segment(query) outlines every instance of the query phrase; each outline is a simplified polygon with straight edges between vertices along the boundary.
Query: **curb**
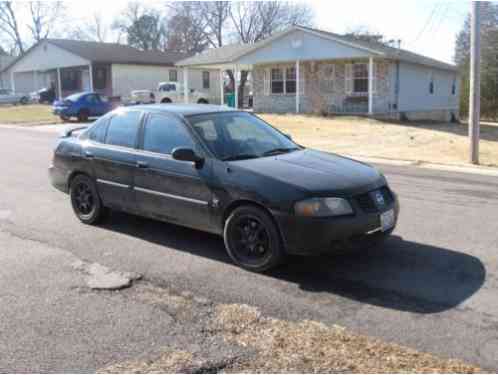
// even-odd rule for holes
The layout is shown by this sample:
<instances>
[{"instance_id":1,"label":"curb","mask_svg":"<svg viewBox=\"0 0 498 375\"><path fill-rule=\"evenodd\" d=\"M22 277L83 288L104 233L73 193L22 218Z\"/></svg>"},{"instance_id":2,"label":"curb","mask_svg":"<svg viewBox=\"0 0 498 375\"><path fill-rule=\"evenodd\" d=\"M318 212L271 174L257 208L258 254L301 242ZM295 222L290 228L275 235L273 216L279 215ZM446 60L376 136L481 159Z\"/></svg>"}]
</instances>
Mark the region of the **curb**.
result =
<instances>
[{"instance_id":1,"label":"curb","mask_svg":"<svg viewBox=\"0 0 498 375\"><path fill-rule=\"evenodd\" d=\"M344 155L344 156L364 162L370 163L391 165L398 166L410 166L429 169L472 174L498 177L498 168L482 166L462 165L457 165L437 163L428 162L417 160L402 160L385 158L375 157L368 157L352 155Z\"/></svg>"}]
</instances>

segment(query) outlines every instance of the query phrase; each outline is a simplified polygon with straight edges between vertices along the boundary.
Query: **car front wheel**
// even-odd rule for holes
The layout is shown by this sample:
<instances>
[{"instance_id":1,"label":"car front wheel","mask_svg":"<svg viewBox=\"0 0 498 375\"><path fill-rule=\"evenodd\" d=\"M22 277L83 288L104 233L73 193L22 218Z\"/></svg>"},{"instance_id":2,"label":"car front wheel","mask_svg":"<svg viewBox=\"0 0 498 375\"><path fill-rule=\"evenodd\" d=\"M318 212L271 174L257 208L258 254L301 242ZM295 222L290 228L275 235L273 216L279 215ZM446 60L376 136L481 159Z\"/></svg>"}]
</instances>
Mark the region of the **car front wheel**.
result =
<instances>
[{"instance_id":1,"label":"car front wheel","mask_svg":"<svg viewBox=\"0 0 498 375\"><path fill-rule=\"evenodd\" d=\"M107 210L102 204L96 188L95 184L91 178L85 175L78 175L71 181L70 188L70 195L72 207L76 215L80 221L86 224L96 224L102 220Z\"/></svg>"},{"instance_id":2,"label":"car front wheel","mask_svg":"<svg viewBox=\"0 0 498 375\"><path fill-rule=\"evenodd\" d=\"M242 206L237 208L231 213L226 221L224 231L224 240L227 251L232 260L238 265L250 271L261 272L271 269L281 263L285 259L285 254L280 236L277 228L271 217L263 210L257 207L251 206Z\"/></svg>"},{"instance_id":3,"label":"car front wheel","mask_svg":"<svg viewBox=\"0 0 498 375\"><path fill-rule=\"evenodd\" d=\"M80 110L77 117L79 122L87 122L89 117L89 113L88 110L84 109L83 109L81 110Z\"/></svg>"}]
</instances>

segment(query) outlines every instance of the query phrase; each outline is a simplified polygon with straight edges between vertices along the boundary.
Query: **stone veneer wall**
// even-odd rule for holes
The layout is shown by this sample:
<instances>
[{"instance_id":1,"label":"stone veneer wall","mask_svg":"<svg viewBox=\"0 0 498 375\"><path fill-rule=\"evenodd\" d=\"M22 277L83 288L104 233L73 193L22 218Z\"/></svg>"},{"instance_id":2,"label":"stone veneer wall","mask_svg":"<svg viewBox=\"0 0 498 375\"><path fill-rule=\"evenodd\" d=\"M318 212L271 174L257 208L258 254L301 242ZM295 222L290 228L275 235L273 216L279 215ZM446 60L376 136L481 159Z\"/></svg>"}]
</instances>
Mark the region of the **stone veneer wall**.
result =
<instances>
[{"instance_id":1,"label":"stone veneer wall","mask_svg":"<svg viewBox=\"0 0 498 375\"><path fill-rule=\"evenodd\" d=\"M301 95L300 102L300 111L304 113L339 113L344 112L343 104L347 96L345 86L345 77L346 65L350 61L321 61L301 62L300 71L301 76L304 81L304 91ZM287 64L258 65L253 68L254 111L258 112L267 112L280 113L295 112L295 94L274 94L264 95L264 73L266 69L289 67L294 67L293 63ZM394 69L394 64L388 61L376 61L376 85L377 89L374 95L374 112L383 113L391 111L394 101L391 78L391 68ZM328 84L327 79L330 75L327 66L334 65L332 84Z\"/></svg>"}]
</instances>

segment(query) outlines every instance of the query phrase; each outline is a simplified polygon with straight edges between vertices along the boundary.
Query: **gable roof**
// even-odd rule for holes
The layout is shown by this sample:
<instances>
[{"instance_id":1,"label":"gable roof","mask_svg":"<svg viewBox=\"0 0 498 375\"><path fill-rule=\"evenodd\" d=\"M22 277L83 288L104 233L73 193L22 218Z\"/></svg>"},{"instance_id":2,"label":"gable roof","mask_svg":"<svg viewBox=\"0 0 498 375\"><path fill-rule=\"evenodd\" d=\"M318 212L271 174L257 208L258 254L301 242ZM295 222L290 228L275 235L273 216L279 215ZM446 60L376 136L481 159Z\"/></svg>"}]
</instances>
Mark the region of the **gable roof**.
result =
<instances>
[{"instance_id":1,"label":"gable roof","mask_svg":"<svg viewBox=\"0 0 498 375\"><path fill-rule=\"evenodd\" d=\"M227 63L233 63L241 57L247 54L265 46L291 32L298 30L309 33L363 50L377 56L441 69L455 71L457 70L456 66L406 50L387 46L381 43L366 41L350 36L347 36L303 26L295 25L287 29L268 38L256 43L243 45L239 44L228 45L223 47L211 49L191 57L178 61L175 65L207 65Z\"/></svg>"},{"instance_id":2,"label":"gable roof","mask_svg":"<svg viewBox=\"0 0 498 375\"><path fill-rule=\"evenodd\" d=\"M27 55L37 46L41 43L46 42L79 56L94 63L136 64L139 65L151 65L174 66L175 62L187 57L187 54L168 51L164 52L160 51L143 51L130 46L114 43L109 43L63 39L46 39L39 42L9 64L4 70L9 68Z\"/></svg>"}]
</instances>

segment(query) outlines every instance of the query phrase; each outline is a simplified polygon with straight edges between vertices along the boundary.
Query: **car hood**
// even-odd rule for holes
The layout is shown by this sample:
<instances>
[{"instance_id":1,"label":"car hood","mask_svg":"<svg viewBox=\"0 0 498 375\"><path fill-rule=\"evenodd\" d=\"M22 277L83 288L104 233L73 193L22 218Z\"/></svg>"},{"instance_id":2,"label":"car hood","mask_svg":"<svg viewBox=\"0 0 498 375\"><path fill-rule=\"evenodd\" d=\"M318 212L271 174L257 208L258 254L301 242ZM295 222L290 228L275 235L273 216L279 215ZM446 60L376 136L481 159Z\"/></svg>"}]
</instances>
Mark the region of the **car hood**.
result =
<instances>
[{"instance_id":1,"label":"car hood","mask_svg":"<svg viewBox=\"0 0 498 375\"><path fill-rule=\"evenodd\" d=\"M345 195L352 195L362 193L383 186L386 182L384 177L374 168L364 163L337 155L308 149L277 156L237 161L230 163L242 169L290 184L298 188L319 196L331 193Z\"/></svg>"}]
</instances>

